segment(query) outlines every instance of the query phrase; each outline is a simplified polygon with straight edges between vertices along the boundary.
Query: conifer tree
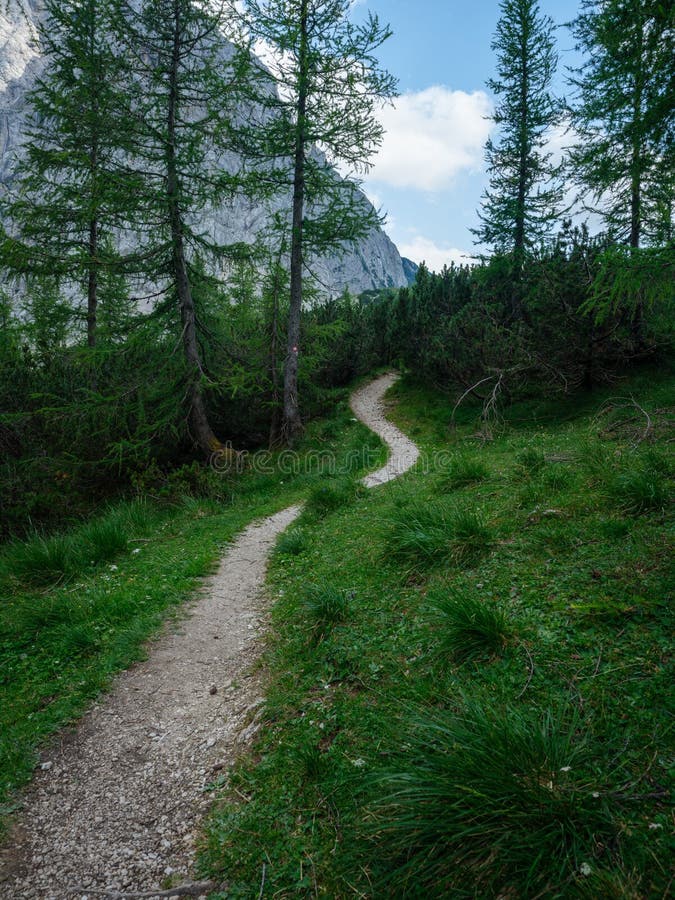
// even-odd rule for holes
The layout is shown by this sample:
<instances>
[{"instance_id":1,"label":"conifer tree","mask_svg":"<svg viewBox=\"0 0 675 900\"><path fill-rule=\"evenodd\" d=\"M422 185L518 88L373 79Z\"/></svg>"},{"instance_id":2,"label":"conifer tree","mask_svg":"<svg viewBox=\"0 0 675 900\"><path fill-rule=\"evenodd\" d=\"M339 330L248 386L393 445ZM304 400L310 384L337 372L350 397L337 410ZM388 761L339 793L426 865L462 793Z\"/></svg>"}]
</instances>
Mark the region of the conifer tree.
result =
<instances>
[{"instance_id":1,"label":"conifer tree","mask_svg":"<svg viewBox=\"0 0 675 900\"><path fill-rule=\"evenodd\" d=\"M484 195L479 216L481 224L474 232L477 240L500 252L513 253L514 276L517 281L526 253L548 234L557 216L563 192L556 178L557 173L545 148L549 129L560 121L560 106L549 90L557 65L552 19L540 14L538 0L501 0L501 12L492 46L498 58L497 77L488 81L488 86L498 98L493 120L499 129L496 141L489 139L486 145L486 157L490 181ZM519 300L514 295L514 306L518 306Z\"/></svg>"},{"instance_id":2,"label":"conifer tree","mask_svg":"<svg viewBox=\"0 0 675 900\"><path fill-rule=\"evenodd\" d=\"M45 0L45 16L39 30L39 45L46 64L27 100L30 110L24 159L18 169L15 194L5 208L12 240L4 241L5 263L23 274L58 276L62 280L82 287L87 297L87 341L90 349L96 346L100 279L118 262L112 233L125 223L136 196L135 183L120 169L120 157L128 146L128 132L123 126L128 67L114 40L112 24L117 0Z\"/></svg>"},{"instance_id":3,"label":"conifer tree","mask_svg":"<svg viewBox=\"0 0 675 900\"><path fill-rule=\"evenodd\" d=\"M382 129L374 114L375 104L394 96L395 80L380 67L374 52L391 34L372 14L362 25L350 20L351 0L246 0L250 33L270 47L276 58L271 70L279 93L273 96L269 91L259 99L269 112L258 135L253 134L249 145L272 162L273 172L268 174L282 190L290 190L291 206L285 226L290 233L290 299L284 379L283 437L291 443L302 428L298 391L298 372L301 338L301 317L305 272L312 255L333 251L366 235L380 222L377 215L363 200L353 179L337 177L333 164L340 163L355 173L367 169L371 155L382 139Z\"/></svg>"},{"instance_id":4,"label":"conifer tree","mask_svg":"<svg viewBox=\"0 0 675 900\"><path fill-rule=\"evenodd\" d=\"M675 186L675 68L675 6L662 0L585 0L580 14L572 25L579 49L585 53L585 61L573 74L572 83L578 91L572 109L572 118L579 140L570 155L570 171L588 198L587 206L601 214L610 233L619 241L637 249L646 239L662 240L672 233L673 197Z\"/></svg>"},{"instance_id":5,"label":"conifer tree","mask_svg":"<svg viewBox=\"0 0 675 900\"><path fill-rule=\"evenodd\" d=\"M145 0L137 11L131 3L126 3L121 28L126 30L134 68L133 103L136 113L130 127L133 137L132 170L142 181L136 230L140 243L136 256L145 281L162 288L166 300L158 309L166 313L183 347L189 424L195 441L208 455L223 448L211 428L202 385L209 382L201 342L204 337L196 304L195 281L201 277L198 257L207 258L222 267L224 257L243 253L242 246L228 247L203 233L196 224L203 213L223 207L242 187L241 181L224 167L223 161L242 85L246 83L251 58L246 48L228 54L221 28L225 23L207 0Z\"/></svg>"}]
</instances>

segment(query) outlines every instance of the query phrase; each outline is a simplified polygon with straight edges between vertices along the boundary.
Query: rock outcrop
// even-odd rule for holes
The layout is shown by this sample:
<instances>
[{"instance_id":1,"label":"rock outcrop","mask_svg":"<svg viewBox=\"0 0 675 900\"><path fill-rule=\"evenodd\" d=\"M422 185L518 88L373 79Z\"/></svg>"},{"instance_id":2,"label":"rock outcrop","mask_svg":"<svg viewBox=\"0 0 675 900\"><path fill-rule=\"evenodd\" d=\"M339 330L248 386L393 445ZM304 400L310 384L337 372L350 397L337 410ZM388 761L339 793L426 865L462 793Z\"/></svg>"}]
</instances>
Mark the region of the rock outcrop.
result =
<instances>
[{"instance_id":1,"label":"rock outcrop","mask_svg":"<svg viewBox=\"0 0 675 900\"><path fill-rule=\"evenodd\" d=\"M36 25L42 14L43 0L0 0L0 193L10 187L25 138L25 127L27 108L26 97L43 67L36 36ZM341 293L346 287L353 293L379 288L404 286L407 282L401 258L394 244L382 230L377 229L345 252L316 260L311 265L320 288L333 295ZM212 210L200 223L205 231L224 243L251 242L265 226L270 212L268 208L241 200L228 205L227 210ZM284 202L280 197L276 202L280 208ZM227 43L223 37L225 54ZM364 194L363 203L369 204Z\"/></svg>"}]
</instances>

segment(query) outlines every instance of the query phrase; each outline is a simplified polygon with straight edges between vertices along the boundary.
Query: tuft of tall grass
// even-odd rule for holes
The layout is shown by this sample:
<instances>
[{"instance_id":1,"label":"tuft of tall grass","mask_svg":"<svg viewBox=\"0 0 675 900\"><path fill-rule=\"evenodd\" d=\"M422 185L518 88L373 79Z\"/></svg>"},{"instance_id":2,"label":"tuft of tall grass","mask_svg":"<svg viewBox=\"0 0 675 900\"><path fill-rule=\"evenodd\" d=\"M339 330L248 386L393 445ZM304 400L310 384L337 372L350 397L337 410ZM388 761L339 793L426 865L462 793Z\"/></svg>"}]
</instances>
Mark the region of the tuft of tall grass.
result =
<instances>
[{"instance_id":1,"label":"tuft of tall grass","mask_svg":"<svg viewBox=\"0 0 675 900\"><path fill-rule=\"evenodd\" d=\"M632 515L636 515L653 510L663 509L669 501L670 493L668 482L661 472L647 466L639 460L635 465L625 467L610 478L607 485L607 492L610 498L625 512Z\"/></svg>"},{"instance_id":2,"label":"tuft of tall grass","mask_svg":"<svg viewBox=\"0 0 675 900\"><path fill-rule=\"evenodd\" d=\"M488 552L495 538L492 531L479 511L470 507L456 507L450 508L438 503L415 502L396 511L393 517L387 543L388 554L406 565L410 571L420 573L441 563L468 564L476 561Z\"/></svg>"},{"instance_id":3,"label":"tuft of tall grass","mask_svg":"<svg viewBox=\"0 0 675 900\"><path fill-rule=\"evenodd\" d=\"M457 455L451 461L447 472L442 479L442 485L449 490L453 490L486 480L490 474L489 468L484 461L475 456Z\"/></svg>"},{"instance_id":4,"label":"tuft of tall grass","mask_svg":"<svg viewBox=\"0 0 675 900\"><path fill-rule=\"evenodd\" d=\"M309 542L305 530L301 527L297 526L282 533L277 541L276 548L276 552L281 555L296 556L306 551Z\"/></svg>"},{"instance_id":5,"label":"tuft of tall grass","mask_svg":"<svg viewBox=\"0 0 675 900\"><path fill-rule=\"evenodd\" d=\"M493 601L479 598L468 593L455 590L444 594L435 593L428 597L431 613L434 643L433 655L443 660L453 660L459 663L469 662L501 655L514 637L514 630L503 609Z\"/></svg>"},{"instance_id":6,"label":"tuft of tall grass","mask_svg":"<svg viewBox=\"0 0 675 900\"><path fill-rule=\"evenodd\" d=\"M58 534L51 536L44 536L36 533L24 541L18 541L7 548L3 556L3 569L6 574L27 585L39 587L56 583L69 575L81 565L81 550L71 534Z\"/></svg>"},{"instance_id":7,"label":"tuft of tall grass","mask_svg":"<svg viewBox=\"0 0 675 900\"><path fill-rule=\"evenodd\" d=\"M330 585L321 586L315 585L308 593L304 599L303 606L309 622L312 638L316 643L322 640L338 625L345 621L349 614L351 602L353 598L353 592L338 589Z\"/></svg>"},{"instance_id":8,"label":"tuft of tall grass","mask_svg":"<svg viewBox=\"0 0 675 900\"><path fill-rule=\"evenodd\" d=\"M563 896L591 860L595 866L604 849L614 843L617 832L600 786L584 774L583 766L589 740L579 731L579 723L548 712L539 718L517 709L499 709L474 702L466 704L463 714L421 712L411 721L400 743L403 748L388 769L376 776L371 785L376 794L367 811L367 829L385 861L384 892L395 883L397 896L460 896L470 884L473 896Z\"/></svg>"},{"instance_id":9,"label":"tuft of tall grass","mask_svg":"<svg viewBox=\"0 0 675 900\"><path fill-rule=\"evenodd\" d=\"M133 537L145 536L157 526L160 518L160 514L157 507L152 505L144 498L138 498L125 504L123 508L125 520Z\"/></svg>"},{"instance_id":10,"label":"tuft of tall grass","mask_svg":"<svg viewBox=\"0 0 675 900\"><path fill-rule=\"evenodd\" d=\"M64 626L68 627L86 620L87 616L86 608L74 598L37 596L27 598L21 603L16 605L12 610L11 618L4 623L3 636L9 637L15 645L33 643L39 634L44 631Z\"/></svg>"},{"instance_id":11,"label":"tuft of tall grass","mask_svg":"<svg viewBox=\"0 0 675 900\"><path fill-rule=\"evenodd\" d=\"M52 585L66 578L76 577L88 568L111 560L129 549L129 543L133 538L148 534L158 525L160 513L145 501L140 499L109 508L102 514L63 533L47 536L36 533L24 541L17 541L4 550L0 559L0 580L12 579L27 587L42 587Z\"/></svg>"},{"instance_id":12,"label":"tuft of tall grass","mask_svg":"<svg viewBox=\"0 0 675 900\"><path fill-rule=\"evenodd\" d=\"M74 540L80 545L80 555L84 557L94 565L110 561L127 549L130 532L129 526L123 515L116 511L110 511L103 517L91 520L74 536Z\"/></svg>"},{"instance_id":13,"label":"tuft of tall grass","mask_svg":"<svg viewBox=\"0 0 675 900\"><path fill-rule=\"evenodd\" d=\"M340 478L329 478L311 490L306 503L307 510L322 517L353 502L360 493L360 485L353 479L344 477Z\"/></svg>"},{"instance_id":14,"label":"tuft of tall grass","mask_svg":"<svg viewBox=\"0 0 675 900\"><path fill-rule=\"evenodd\" d=\"M293 761L297 769L302 782L308 784L319 784L325 779L329 772L330 768L325 755L322 751L320 747L313 743L307 743L294 748L293 755Z\"/></svg>"},{"instance_id":15,"label":"tuft of tall grass","mask_svg":"<svg viewBox=\"0 0 675 900\"><path fill-rule=\"evenodd\" d=\"M526 447L515 456L516 462L515 473L521 477L532 477L542 471L546 465L546 457L543 450L538 447L530 445Z\"/></svg>"}]
</instances>

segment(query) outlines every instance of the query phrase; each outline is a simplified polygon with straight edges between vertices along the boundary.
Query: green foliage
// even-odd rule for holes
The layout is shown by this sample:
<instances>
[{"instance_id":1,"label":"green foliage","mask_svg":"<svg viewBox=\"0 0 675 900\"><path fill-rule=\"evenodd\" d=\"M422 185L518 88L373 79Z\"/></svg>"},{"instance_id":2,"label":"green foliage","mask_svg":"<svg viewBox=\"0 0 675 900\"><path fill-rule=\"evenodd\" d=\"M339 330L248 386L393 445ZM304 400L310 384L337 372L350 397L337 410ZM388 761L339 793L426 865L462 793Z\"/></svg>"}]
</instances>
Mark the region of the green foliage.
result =
<instances>
[{"instance_id":1,"label":"green foliage","mask_svg":"<svg viewBox=\"0 0 675 900\"><path fill-rule=\"evenodd\" d=\"M331 477L326 479L311 490L307 502L307 510L319 516L324 516L353 502L363 492L363 488L351 477Z\"/></svg>"},{"instance_id":2,"label":"green foliage","mask_svg":"<svg viewBox=\"0 0 675 900\"><path fill-rule=\"evenodd\" d=\"M487 83L498 100L493 120L500 130L497 145L490 138L485 148L490 181L479 216L482 224L474 232L478 242L491 246L498 252L514 252L515 278L519 277L525 251L533 249L552 228L562 201L562 188L552 183L558 173L545 150L548 131L561 120L561 105L549 92L557 66L552 20L540 14L538 0L502 0L498 25L492 46L498 58L497 77Z\"/></svg>"},{"instance_id":3,"label":"green foliage","mask_svg":"<svg viewBox=\"0 0 675 900\"><path fill-rule=\"evenodd\" d=\"M446 563L458 565L467 565L475 562L488 552L494 540L493 532L477 509L467 506L450 507L444 504L416 502L395 510L387 544L387 554L407 565L410 572L421 574L436 566Z\"/></svg>"},{"instance_id":4,"label":"green foliage","mask_svg":"<svg viewBox=\"0 0 675 900\"><path fill-rule=\"evenodd\" d=\"M429 598L431 614L430 620L433 628L431 653L443 661L470 662L502 654L513 637L514 631L503 609L491 600L463 592L451 591L443 594L434 593Z\"/></svg>"},{"instance_id":5,"label":"green foliage","mask_svg":"<svg viewBox=\"0 0 675 900\"><path fill-rule=\"evenodd\" d=\"M573 22L573 29L583 60L571 79L575 94L572 105L572 122L579 136L569 155L569 171L578 183L588 206L601 214L610 233L621 243L637 249L646 239L664 244L672 240L672 215L674 190L672 105L667 100L672 90L672 59L675 37L672 13L668 5L650 0L610 0L606 3L584 0L579 14Z\"/></svg>"},{"instance_id":6,"label":"green foliage","mask_svg":"<svg viewBox=\"0 0 675 900\"><path fill-rule=\"evenodd\" d=\"M402 741L403 749L377 780L378 799L369 806L368 824L379 853L390 859L385 883L394 887L398 896L414 896L420 889L436 897L471 886L483 896L496 896L515 891L522 897L543 892L553 896L584 876L584 864L592 870L600 864L598 844L607 846L615 840L616 828L598 791L603 789L588 769L589 739L574 718L552 713L536 716L518 709L508 709L469 701L459 713L421 712L407 724Z\"/></svg>"},{"instance_id":7,"label":"green foliage","mask_svg":"<svg viewBox=\"0 0 675 900\"><path fill-rule=\"evenodd\" d=\"M306 551L309 544L308 536L306 530L301 527L294 527L281 534L276 545L276 553L283 555L296 556Z\"/></svg>"},{"instance_id":8,"label":"green foliage","mask_svg":"<svg viewBox=\"0 0 675 900\"><path fill-rule=\"evenodd\" d=\"M353 592L336 588L330 585L322 586L317 585L310 590L302 604L309 621L312 637L316 641L322 640L338 625L343 623L348 617L353 597Z\"/></svg>"},{"instance_id":9,"label":"green foliage","mask_svg":"<svg viewBox=\"0 0 675 900\"><path fill-rule=\"evenodd\" d=\"M600 256L598 272L594 280L592 291L582 310L594 316L596 323L601 324L612 318L612 314L619 310L625 310L633 316L643 304L647 304L652 316L665 316L671 324L661 326L672 331L673 301L672 283L675 278L675 249L671 246L641 248L610 247Z\"/></svg>"},{"instance_id":10,"label":"green foliage","mask_svg":"<svg viewBox=\"0 0 675 900\"><path fill-rule=\"evenodd\" d=\"M400 290L396 299L389 301L390 315L385 333L384 359L399 359L424 382L448 386L462 405L482 403L482 433L493 433L510 402L546 393L561 396L580 390L591 390L608 382L640 360L653 356L664 358L674 343L668 273L672 265L672 250L668 247L641 252L620 252L606 235L594 238L565 221L552 243L529 253L516 273L512 255L497 256L473 268L452 266L437 274L421 267L414 286ZM514 297L520 309L514 316Z\"/></svg>"},{"instance_id":11,"label":"green foliage","mask_svg":"<svg viewBox=\"0 0 675 900\"><path fill-rule=\"evenodd\" d=\"M131 129L123 125L129 121L129 63L116 45L114 21L119 5L115 0L46 0L39 28L40 51L46 65L28 99L27 144L17 172L21 188L5 210L18 235L6 248L4 261L15 274L64 279L76 290L84 285L88 294L87 325L92 346L96 339L97 287L98 277L113 270L120 261L111 240L114 229L127 223L136 202L136 181L127 173L121 178L120 155L129 148Z\"/></svg>"},{"instance_id":12,"label":"green foliage","mask_svg":"<svg viewBox=\"0 0 675 900\"><path fill-rule=\"evenodd\" d=\"M452 490L460 488L483 481L490 477L490 470L481 458L462 454L455 455L449 465L448 473L443 478L442 484Z\"/></svg>"}]
</instances>

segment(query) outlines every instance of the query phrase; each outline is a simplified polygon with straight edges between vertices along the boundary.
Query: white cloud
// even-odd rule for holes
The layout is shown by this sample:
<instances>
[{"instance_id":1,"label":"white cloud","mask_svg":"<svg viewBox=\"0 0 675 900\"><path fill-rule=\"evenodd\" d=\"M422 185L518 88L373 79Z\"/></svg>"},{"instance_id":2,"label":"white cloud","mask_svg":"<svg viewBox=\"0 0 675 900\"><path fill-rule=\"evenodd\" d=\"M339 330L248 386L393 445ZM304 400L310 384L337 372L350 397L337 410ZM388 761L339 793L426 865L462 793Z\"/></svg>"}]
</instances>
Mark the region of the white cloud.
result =
<instances>
[{"instance_id":1,"label":"white cloud","mask_svg":"<svg viewBox=\"0 0 675 900\"><path fill-rule=\"evenodd\" d=\"M443 86L433 86L417 93L406 93L396 100L395 107L386 107L378 114L386 133L369 179L398 187L407 187L430 191L441 190L450 186L453 180L461 171L480 171L483 158L483 148L491 128L491 122L486 119L492 111L491 100L484 91L470 93L455 91Z\"/></svg>"},{"instance_id":2,"label":"white cloud","mask_svg":"<svg viewBox=\"0 0 675 900\"><path fill-rule=\"evenodd\" d=\"M417 234L406 242L399 242L397 246L401 255L419 264L424 261L429 269L433 271L440 271L444 265L450 266L453 261L456 265L465 265L471 262L472 252L438 244L433 240Z\"/></svg>"}]
</instances>

